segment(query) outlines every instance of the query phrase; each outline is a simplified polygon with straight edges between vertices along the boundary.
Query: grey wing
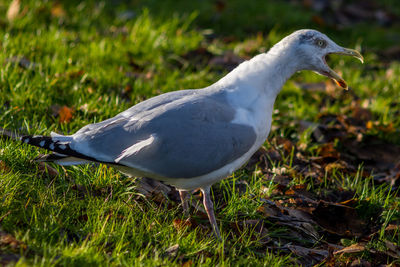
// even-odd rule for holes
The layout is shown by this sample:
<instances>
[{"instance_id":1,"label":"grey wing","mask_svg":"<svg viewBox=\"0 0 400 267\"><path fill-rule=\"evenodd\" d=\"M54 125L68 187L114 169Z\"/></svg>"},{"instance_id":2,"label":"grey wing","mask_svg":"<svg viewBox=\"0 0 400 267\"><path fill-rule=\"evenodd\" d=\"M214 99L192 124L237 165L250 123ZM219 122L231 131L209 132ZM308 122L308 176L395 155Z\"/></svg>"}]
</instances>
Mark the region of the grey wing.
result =
<instances>
[{"instance_id":1,"label":"grey wing","mask_svg":"<svg viewBox=\"0 0 400 267\"><path fill-rule=\"evenodd\" d=\"M75 146L76 151L81 146L89 156L99 158L103 161L111 161L152 174L163 177L174 178L190 178L199 176L209 173L222 167L243 155L252 147L256 139L256 135L252 127L240 124L232 123L235 112L229 105L219 99L207 97L190 96L189 98L182 98L152 109L146 109L130 118L120 119L103 127L101 131L97 131L96 135L79 142Z\"/></svg>"},{"instance_id":2,"label":"grey wing","mask_svg":"<svg viewBox=\"0 0 400 267\"><path fill-rule=\"evenodd\" d=\"M88 134L92 135L97 132L101 131L105 128L109 128L110 124L115 125L119 122L123 124L133 116L136 116L144 112L155 109L161 106L172 102L184 97L196 95L198 92L198 90L181 90L167 93L153 97L145 101L139 103L111 118L98 123L89 124L81 128L75 135L84 134Z\"/></svg>"}]
</instances>

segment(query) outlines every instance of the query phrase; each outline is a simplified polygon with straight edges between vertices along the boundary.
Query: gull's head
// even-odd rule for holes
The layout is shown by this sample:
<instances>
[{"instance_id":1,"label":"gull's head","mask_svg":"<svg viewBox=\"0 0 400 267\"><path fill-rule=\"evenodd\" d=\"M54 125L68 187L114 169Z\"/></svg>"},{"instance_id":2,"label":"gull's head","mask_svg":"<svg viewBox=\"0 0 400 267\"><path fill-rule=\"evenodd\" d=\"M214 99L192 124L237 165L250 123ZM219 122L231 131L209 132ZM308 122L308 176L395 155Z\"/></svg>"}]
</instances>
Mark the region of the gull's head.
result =
<instances>
[{"instance_id":1,"label":"gull's head","mask_svg":"<svg viewBox=\"0 0 400 267\"><path fill-rule=\"evenodd\" d=\"M326 60L326 56L330 54L348 55L357 58L363 63L363 57L358 51L351 49L342 47L338 45L329 38L326 35L315 30L300 30L293 33L284 39L282 40L285 46L288 46L294 50L294 54L291 55L297 58L299 66L299 69L306 70L311 70L328 77L334 80L339 85L345 89L347 89L347 84L340 76L327 65Z\"/></svg>"}]
</instances>

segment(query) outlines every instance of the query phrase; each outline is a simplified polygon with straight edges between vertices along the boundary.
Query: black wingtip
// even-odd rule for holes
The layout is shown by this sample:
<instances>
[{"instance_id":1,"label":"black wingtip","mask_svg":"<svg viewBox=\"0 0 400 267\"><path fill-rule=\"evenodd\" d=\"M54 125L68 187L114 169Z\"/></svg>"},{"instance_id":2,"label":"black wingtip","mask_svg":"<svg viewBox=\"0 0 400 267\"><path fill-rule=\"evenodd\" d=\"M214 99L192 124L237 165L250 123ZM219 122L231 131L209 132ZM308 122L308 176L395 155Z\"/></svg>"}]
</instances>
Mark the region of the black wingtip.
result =
<instances>
[{"instance_id":1,"label":"black wingtip","mask_svg":"<svg viewBox=\"0 0 400 267\"><path fill-rule=\"evenodd\" d=\"M51 137L38 135L33 136L27 135L26 136L22 136L20 137L20 141L24 143L42 148L52 151L54 151L55 145L54 146L55 142L54 142Z\"/></svg>"},{"instance_id":2,"label":"black wingtip","mask_svg":"<svg viewBox=\"0 0 400 267\"><path fill-rule=\"evenodd\" d=\"M62 155L60 156L69 156L81 159L95 162L106 163L110 163L112 162L106 162L98 160L92 157L87 156L78 152L71 148L68 142L54 141L52 137L37 135L33 136L28 135L20 137L20 141L24 143L42 148L57 153ZM48 161L54 160L58 160L61 158L49 158ZM113 162L111 163L116 164L114 162ZM54 154L49 154L52 155Z\"/></svg>"},{"instance_id":3,"label":"black wingtip","mask_svg":"<svg viewBox=\"0 0 400 267\"><path fill-rule=\"evenodd\" d=\"M16 134L13 134L9 131L7 131L0 127L0 134L3 133L6 137L21 141L23 143L45 149L57 153L55 154L50 154L44 158L39 158L35 160L42 161L56 161L66 157L71 157L78 158L84 160L102 163L107 163L109 164L120 165L114 162L108 162L102 161L86 155L80 153L71 148L69 142L65 142L57 140L53 140L53 138L49 136L35 135L34 136L28 135L21 136Z\"/></svg>"}]
</instances>

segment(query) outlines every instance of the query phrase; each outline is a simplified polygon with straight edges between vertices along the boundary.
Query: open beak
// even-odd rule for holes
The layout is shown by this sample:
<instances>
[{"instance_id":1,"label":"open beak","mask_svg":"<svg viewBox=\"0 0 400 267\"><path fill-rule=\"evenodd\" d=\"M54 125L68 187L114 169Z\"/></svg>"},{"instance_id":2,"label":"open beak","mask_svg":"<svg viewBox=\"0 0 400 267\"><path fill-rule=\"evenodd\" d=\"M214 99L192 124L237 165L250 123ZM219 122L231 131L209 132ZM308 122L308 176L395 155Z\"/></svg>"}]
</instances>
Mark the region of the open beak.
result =
<instances>
[{"instance_id":1,"label":"open beak","mask_svg":"<svg viewBox=\"0 0 400 267\"><path fill-rule=\"evenodd\" d=\"M329 65L327 69L327 70L322 73L335 81L338 85L346 90L348 89L347 83L339 76L336 72L329 68ZM330 54L335 54L352 56L358 59L363 63L364 63L364 59L362 55L357 51L352 49L344 48L340 48L342 49L334 52L327 53ZM324 60L324 61L326 65L325 57Z\"/></svg>"}]
</instances>

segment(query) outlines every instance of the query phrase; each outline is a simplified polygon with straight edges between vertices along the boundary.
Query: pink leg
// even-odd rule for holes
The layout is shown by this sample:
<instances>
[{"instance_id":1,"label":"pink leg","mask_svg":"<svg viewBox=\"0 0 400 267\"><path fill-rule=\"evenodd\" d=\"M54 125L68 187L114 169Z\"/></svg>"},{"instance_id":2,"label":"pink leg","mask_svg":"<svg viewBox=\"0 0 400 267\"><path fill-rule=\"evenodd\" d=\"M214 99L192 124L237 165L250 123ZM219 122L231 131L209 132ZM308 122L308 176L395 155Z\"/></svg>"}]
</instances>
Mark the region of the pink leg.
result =
<instances>
[{"instance_id":1,"label":"pink leg","mask_svg":"<svg viewBox=\"0 0 400 267\"><path fill-rule=\"evenodd\" d=\"M203 194L203 203L206 211L214 233L216 237L220 240L221 240L221 238L218 226L215 218L213 204L211 200L210 193L210 187L204 187L206 188L201 188L201 190Z\"/></svg>"},{"instance_id":2,"label":"pink leg","mask_svg":"<svg viewBox=\"0 0 400 267\"><path fill-rule=\"evenodd\" d=\"M177 190L179 191L179 195L181 200L183 210L186 215L189 213L188 198L188 192L183 190Z\"/></svg>"}]
</instances>

